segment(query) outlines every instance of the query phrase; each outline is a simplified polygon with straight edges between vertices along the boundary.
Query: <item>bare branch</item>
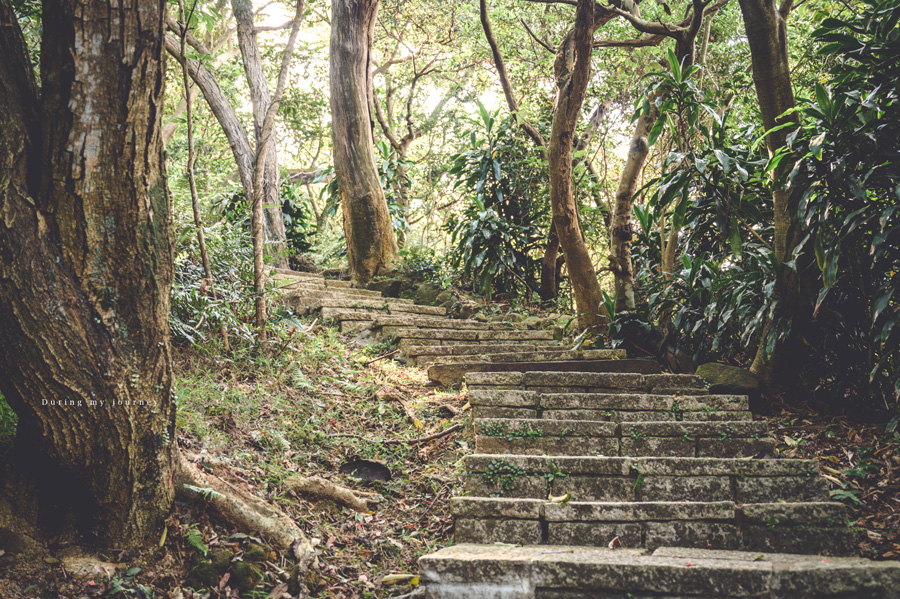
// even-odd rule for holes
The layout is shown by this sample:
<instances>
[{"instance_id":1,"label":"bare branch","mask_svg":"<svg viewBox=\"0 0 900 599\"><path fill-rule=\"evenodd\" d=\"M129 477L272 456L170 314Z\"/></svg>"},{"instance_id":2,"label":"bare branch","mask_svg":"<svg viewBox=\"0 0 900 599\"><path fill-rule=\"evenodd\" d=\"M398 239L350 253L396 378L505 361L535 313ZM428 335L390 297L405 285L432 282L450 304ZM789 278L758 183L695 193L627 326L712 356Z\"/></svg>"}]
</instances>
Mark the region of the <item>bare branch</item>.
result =
<instances>
[{"instance_id":1,"label":"bare branch","mask_svg":"<svg viewBox=\"0 0 900 599\"><path fill-rule=\"evenodd\" d=\"M519 109L502 56L491 26L487 9L486 0L480 0L480 16L482 27L491 49L493 58L510 112L517 114L517 118L520 126L539 147L546 148L547 145L542 135L534 126L519 115ZM546 154L546 150L542 150L542 154Z\"/></svg>"},{"instance_id":2,"label":"bare branch","mask_svg":"<svg viewBox=\"0 0 900 599\"><path fill-rule=\"evenodd\" d=\"M537 37L535 33L531 30L527 23L524 19L520 19L520 21L528 33L532 38L538 44L549 52L555 55L555 49L548 43L544 41Z\"/></svg>"},{"instance_id":3,"label":"bare branch","mask_svg":"<svg viewBox=\"0 0 900 599\"><path fill-rule=\"evenodd\" d=\"M286 22L278 25L258 25L254 26L254 32L257 33L261 32L278 31L288 29L294 21L290 20Z\"/></svg>"}]
</instances>

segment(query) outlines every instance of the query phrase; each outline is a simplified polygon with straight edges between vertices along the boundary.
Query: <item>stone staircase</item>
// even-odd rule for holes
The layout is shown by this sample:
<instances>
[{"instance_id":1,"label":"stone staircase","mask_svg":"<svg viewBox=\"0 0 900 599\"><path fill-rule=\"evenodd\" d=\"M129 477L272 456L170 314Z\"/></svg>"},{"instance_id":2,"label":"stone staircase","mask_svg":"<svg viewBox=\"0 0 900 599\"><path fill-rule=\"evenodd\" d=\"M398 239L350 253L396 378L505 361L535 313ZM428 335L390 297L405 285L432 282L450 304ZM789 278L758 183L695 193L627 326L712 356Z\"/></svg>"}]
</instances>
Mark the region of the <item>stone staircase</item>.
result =
<instances>
[{"instance_id":1,"label":"stone staircase","mask_svg":"<svg viewBox=\"0 0 900 599\"><path fill-rule=\"evenodd\" d=\"M349 281L326 279L320 275L273 268L270 275L282 293L282 301L301 314L317 313L322 319L337 323L343 333L366 333L379 340L391 340L398 345L401 358L411 365L429 366L428 372L430 380L445 385L461 384L466 372L576 369L591 372L661 372L657 363L645 360L628 360L622 350L574 350L562 344L552 331L521 329L509 323L493 323L449 318L446 308L418 305L409 299L386 298L380 292L352 288Z\"/></svg>"},{"instance_id":2,"label":"stone staircase","mask_svg":"<svg viewBox=\"0 0 900 599\"><path fill-rule=\"evenodd\" d=\"M541 371L537 372L478 372L465 375L475 419L476 453L466 458L465 495L453 499L455 545L420 559L421 574L428 598L531 599L764 599L900 598L900 564L853 558L855 536L844 505L828 501L828 486L813 460L775 458L775 441L767 436L764 422L752 420L747 397L709 394L701 378L683 375Z\"/></svg>"}]
</instances>

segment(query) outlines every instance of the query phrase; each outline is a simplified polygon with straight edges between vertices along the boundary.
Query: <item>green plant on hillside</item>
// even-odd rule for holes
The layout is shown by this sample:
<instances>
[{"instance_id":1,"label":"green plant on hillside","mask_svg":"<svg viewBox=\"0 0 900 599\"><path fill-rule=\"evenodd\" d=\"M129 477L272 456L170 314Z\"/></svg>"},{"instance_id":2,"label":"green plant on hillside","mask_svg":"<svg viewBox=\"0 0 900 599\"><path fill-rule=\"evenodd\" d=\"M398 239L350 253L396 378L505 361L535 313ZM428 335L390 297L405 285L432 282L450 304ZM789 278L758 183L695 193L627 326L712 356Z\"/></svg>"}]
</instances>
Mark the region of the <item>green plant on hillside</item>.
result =
<instances>
[{"instance_id":1,"label":"green plant on hillside","mask_svg":"<svg viewBox=\"0 0 900 599\"><path fill-rule=\"evenodd\" d=\"M488 296L498 292L510 296L529 295L538 287L536 276L540 269L536 252L542 243L542 226L548 217L547 205L534 199L531 190L536 173L521 145L522 141L515 133L515 118L511 116L498 122L498 113L491 114L478 102L480 119L469 132L469 148L451 157L453 165L448 173L456 177L454 188L465 192L467 201L462 214L448 220L445 229L451 233L450 264L481 293Z\"/></svg>"}]
</instances>

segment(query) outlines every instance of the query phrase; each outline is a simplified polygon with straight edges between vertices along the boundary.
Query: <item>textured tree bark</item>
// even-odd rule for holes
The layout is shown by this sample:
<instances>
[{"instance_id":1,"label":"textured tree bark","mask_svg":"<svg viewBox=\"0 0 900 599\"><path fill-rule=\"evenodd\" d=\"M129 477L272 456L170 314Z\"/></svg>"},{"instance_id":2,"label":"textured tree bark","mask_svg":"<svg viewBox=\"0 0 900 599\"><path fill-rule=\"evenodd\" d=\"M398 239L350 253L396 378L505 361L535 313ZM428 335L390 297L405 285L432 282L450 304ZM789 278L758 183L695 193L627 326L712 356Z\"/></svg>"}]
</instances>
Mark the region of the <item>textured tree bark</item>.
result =
<instances>
[{"instance_id":1,"label":"textured tree bark","mask_svg":"<svg viewBox=\"0 0 900 599\"><path fill-rule=\"evenodd\" d=\"M633 197L637 189L641 171L649 151L648 135L659 115L655 105L651 103L651 111L640 116L637 121L616 194L616 201L611 221L610 234L611 251L610 256L610 265L615 277L615 289L618 300L627 309L632 311L635 307L634 278L631 256L631 244L633 236L632 215L634 206Z\"/></svg>"},{"instance_id":2,"label":"textured tree bark","mask_svg":"<svg viewBox=\"0 0 900 599\"><path fill-rule=\"evenodd\" d=\"M332 4L332 20L330 48L330 98L335 172L341 197L351 279L356 286L364 286L379 273L388 269L395 260L398 248L384 193L381 187L375 163L371 93L372 88L371 49L379 0L335 0Z\"/></svg>"},{"instance_id":3,"label":"textured tree bark","mask_svg":"<svg viewBox=\"0 0 900 599\"><path fill-rule=\"evenodd\" d=\"M578 0L574 28L562 43L558 51L554 66L557 89L556 109L554 113L548 153L551 203L554 223L565 258L579 316L579 324L585 328L600 328L609 321L602 311L602 294L596 272L581 231L574 195L572 176L572 154L575 132L589 79L593 32L616 15L591 0Z\"/></svg>"},{"instance_id":4,"label":"textured tree bark","mask_svg":"<svg viewBox=\"0 0 900 599\"><path fill-rule=\"evenodd\" d=\"M133 545L159 532L174 497L175 424L168 333L169 297L173 274L173 226L163 163L160 122L165 72L162 60L165 1L132 0L79 2L44 0L40 96L10 0L0 1L0 202L0 390L19 418L14 456L19 473L40 488L46 526L72 520L77 530L93 542L120 547Z\"/></svg>"},{"instance_id":5,"label":"textured tree bark","mask_svg":"<svg viewBox=\"0 0 900 599\"><path fill-rule=\"evenodd\" d=\"M797 122L797 115L793 114L780 118L782 114L796 106L791 81L787 42L787 17L791 8L791 1L787 0L779 7L771 0L739 0L751 53L753 77L764 127L768 130L783 122ZM796 331L787 339L777 342L771 355L766 357L764 349L772 327L784 318L800 316L803 309L799 296L797 272L782 265L789 260L797 242L795 217L790 213L788 205L789 192L783 186L773 191L774 217L774 249L779 268L775 287L771 301L776 302L776 311L765 325L761 342L750 369L762 378L769 388L796 385L797 361L805 353L799 345ZM770 155L785 144L791 128L784 128L768 133L766 140ZM794 160L788 155L773 175L776 179L793 168Z\"/></svg>"},{"instance_id":6,"label":"textured tree bark","mask_svg":"<svg viewBox=\"0 0 900 599\"><path fill-rule=\"evenodd\" d=\"M271 102L268 85L263 67L253 20L253 8L250 0L232 0L232 9L237 25L237 35L251 100L257 153L262 139L262 130L266 112ZM264 224L263 228L268 246L268 253L272 254L276 266L288 268L288 261L286 235L280 196L276 141L273 135L264 148L266 155L265 170L263 180Z\"/></svg>"}]
</instances>

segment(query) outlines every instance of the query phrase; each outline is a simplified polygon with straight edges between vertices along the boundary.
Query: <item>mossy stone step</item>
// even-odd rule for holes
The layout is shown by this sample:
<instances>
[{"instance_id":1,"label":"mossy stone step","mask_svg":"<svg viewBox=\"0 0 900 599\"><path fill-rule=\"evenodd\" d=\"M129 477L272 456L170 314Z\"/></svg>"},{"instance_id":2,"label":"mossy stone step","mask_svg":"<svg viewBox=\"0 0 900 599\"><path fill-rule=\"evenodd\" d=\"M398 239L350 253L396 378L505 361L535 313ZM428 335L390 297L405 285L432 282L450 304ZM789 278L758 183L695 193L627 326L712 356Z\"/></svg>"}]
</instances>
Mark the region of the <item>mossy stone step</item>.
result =
<instances>
[{"instance_id":1,"label":"mossy stone step","mask_svg":"<svg viewBox=\"0 0 900 599\"><path fill-rule=\"evenodd\" d=\"M287 304L305 313L315 312L325 308L331 308L349 311L377 311L383 314L421 314L435 316L446 316L446 309L442 307L422 306L400 300L380 298L356 298L348 297L340 298L332 297L320 299L293 297L287 294L283 299Z\"/></svg>"},{"instance_id":2,"label":"mossy stone step","mask_svg":"<svg viewBox=\"0 0 900 599\"><path fill-rule=\"evenodd\" d=\"M404 327L384 326L381 331L384 336L411 342L416 340L437 341L443 341L447 340L475 342L488 341L554 341L554 336L551 331L529 330L481 330L452 328L430 329L423 329L415 327Z\"/></svg>"},{"instance_id":3,"label":"mossy stone step","mask_svg":"<svg viewBox=\"0 0 900 599\"><path fill-rule=\"evenodd\" d=\"M827 501L829 486L827 480L818 475L815 460L694 458L617 457L490 455L475 454L465 457L467 472L465 490L470 496L496 496L543 499L550 495L558 496L570 493L574 501L730 501L738 503L749 503L779 501Z\"/></svg>"},{"instance_id":4,"label":"mossy stone step","mask_svg":"<svg viewBox=\"0 0 900 599\"><path fill-rule=\"evenodd\" d=\"M488 388L481 387L469 391L469 400L478 418L515 418L557 420L578 420L608 422L635 422L640 421L659 422L730 421L751 420L748 396L702 394L677 396L657 394L627 393L544 393L528 390Z\"/></svg>"},{"instance_id":5,"label":"mossy stone step","mask_svg":"<svg viewBox=\"0 0 900 599\"><path fill-rule=\"evenodd\" d=\"M521 344L527 344L534 347L553 346L558 342L552 339L531 339L520 341L513 339L447 339L403 338L398 341L398 346L405 357L410 357L410 350L425 345L431 346L431 353L438 347L442 349L459 346L464 347L467 351L474 348L483 352L490 352L499 347L502 351L506 351ZM417 364L425 363L420 354L415 360Z\"/></svg>"},{"instance_id":6,"label":"mossy stone step","mask_svg":"<svg viewBox=\"0 0 900 599\"><path fill-rule=\"evenodd\" d=\"M706 393L706 386L701 378L691 375L665 374L598 373L584 372L507 372L503 373L485 372L475 372L466 375L465 379L469 389L516 389L535 390L544 392L599 393L622 391L638 393L681 394L688 393Z\"/></svg>"},{"instance_id":7,"label":"mossy stone step","mask_svg":"<svg viewBox=\"0 0 900 599\"><path fill-rule=\"evenodd\" d=\"M285 294L292 297L312 300L317 299L335 298L368 299L378 300L383 299L381 295L367 290L363 290L348 288L332 288L324 287L320 289L315 289L300 285L295 286L289 286L281 289Z\"/></svg>"},{"instance_id":8,"label":"mossy stone step","mask_svg":"<svg viewBox=\"0 0 900 599\"><path fill-rule=\"evenodd\" d=\"M543 371L563 372L567 371L657 374L662 372L661 366L653 360L605 359L594 359L556 360L552 359L547 361L479 362L447 363L435 364L429 367L428 372L429 381L445 385L456 385L462 383L466 374L470 372L499 372L526 371L530 372ZM557 352L564 355L569 352ZM489 355L483 357L489 359Z\"/></svg>"},{"instance_id":9,"label":"mossy stone step","mask_svg":"<svg viewBox=\"0 0 900 599\"><path fill-rule=\"evenodd\" d=\"M553 343L528 341L524 342L465 343L450 345L443 345L433 342L423 342L407 345L401 350L405 357L410 363L420 365L433 362L436 358L451 356L467 357L500 353L510 353L515 351L532 352L543 352L562 351L566 349Z\"/></svg>"},{"instance_id":10,"label":"mossy stone step","mask_svg":"<svg viewBox=\"0 0 900 599\"><path fill-rule=\"evenodd\" d=\"M626 350L616 349L584 350L575 350L562 347L556 349L548 348L535 351L525 350L501 353L472 355L452 355L435 357L436 364L453 363L496 363L560 361L573 360L612 360L627 359Z\"/></svg>"},{"instance_id":11,"label":"mossy stone step","mask_svg":"<svg viewBox=\"0 0 900 599\"><path fill-rule=\"evenodd\" d=\"M874 562L862 559L662 547L658 550L593 548L577 546L532 546L516 547L492 545L459 544L420 558L419 566L428 599L626 599L897 599L900 595L900 564L893 562Z\"/></svg>"},{"instance_id":12,"label":"mossy stone step","mask_svg":"<svg viewBox=\"0 0 900 599\"><path fill-rule=\"evenodd\" d=\"M766 427L764 422L742 421L720 422L604 422L573 420L520 419L479 419L475 421L476 451L481 454L560 455L573 456L577 455L741 458L746 457L773 457L775 453L775 439L765 437Z\"/></svg>"},{"instance_id":13,"label":"mossy stone step","mask_svg":"<svg viewBox=\"0 0 900 599\"><path fill-rule=\"evenodd\" d=\"M852 556L857 535L847 523L848 514L845 506L832 502L735 504L727 501L719 502L579 502L557 503L544 500L527 499L462 497L452 500L455 541L466 543L502 543L607 546L616 537L624 547L655 549L664 546L673 546L736 550L823 554L833 556Z\"/></svg>"},{"instance_id":14,"label":"mossy stone step","mask_svg":"<svg viewBox=\"0 0 900 599\"><path fill-rule=\"evenodd\" d=\"M275 276L279 275L287 277L302 279L311 279L324 280L324 276L317 273L304 272L281 268L273 268L269 269L269 276Z\"/></svg>"}]
</instances>

